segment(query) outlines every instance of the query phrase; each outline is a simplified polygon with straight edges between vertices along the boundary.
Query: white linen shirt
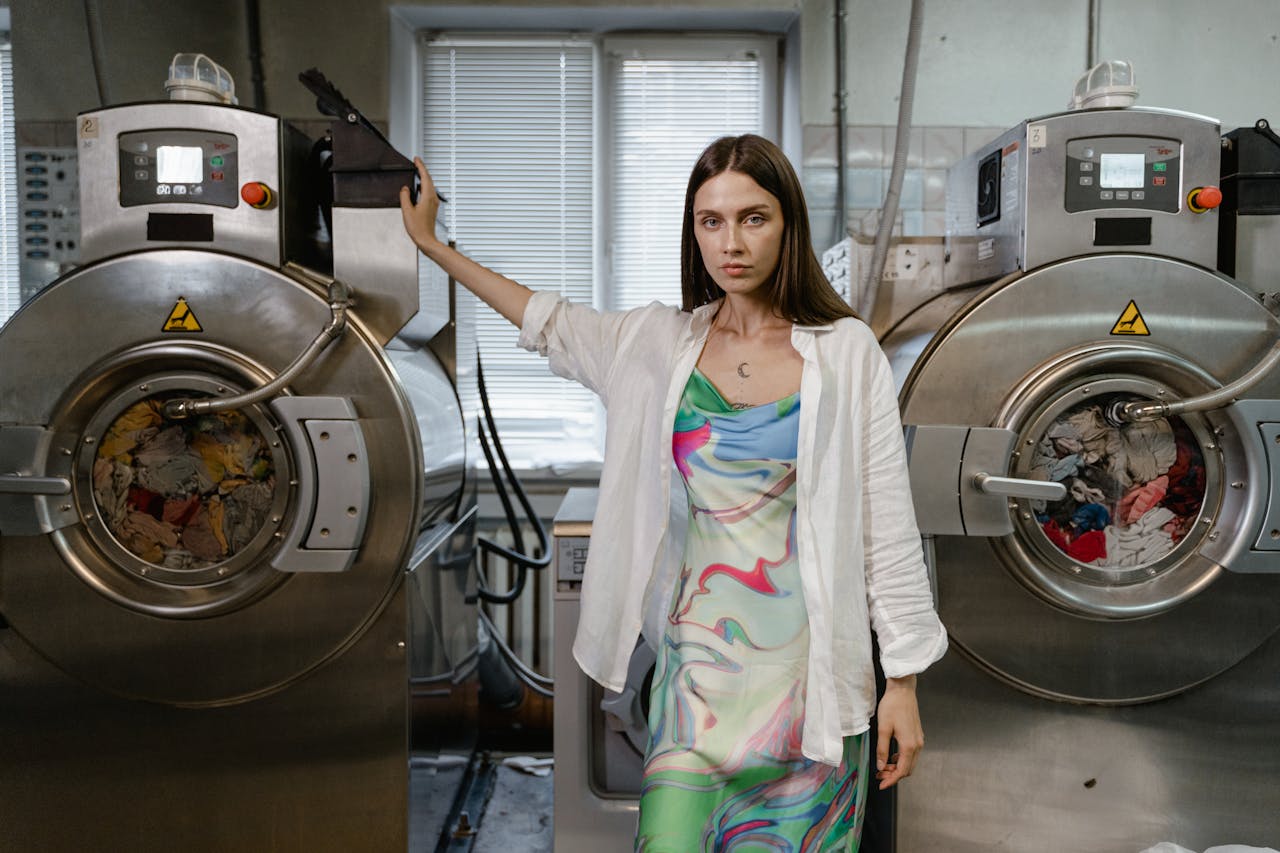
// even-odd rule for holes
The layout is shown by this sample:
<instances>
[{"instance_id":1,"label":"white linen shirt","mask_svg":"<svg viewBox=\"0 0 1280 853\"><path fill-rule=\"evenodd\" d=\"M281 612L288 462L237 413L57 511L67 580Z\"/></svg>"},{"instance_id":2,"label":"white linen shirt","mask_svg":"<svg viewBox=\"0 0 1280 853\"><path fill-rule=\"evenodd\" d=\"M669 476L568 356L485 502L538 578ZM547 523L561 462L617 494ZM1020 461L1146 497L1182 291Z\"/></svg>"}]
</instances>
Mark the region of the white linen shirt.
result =
<instances>
[{"instance_id":1,"label":"white linen shirt","mask_svg":"<svg viewBox=\"0 0 1280 853\"><path fill-rule=\"evenodd\" d=\"M810 631L802 752L810 759L838 766L845 736L867 731L874 710L875 690L870 631L873 626L880 643L882 668L888 678L916 674L945 654L947 637L934 609L909 492L904 443L890 367L869 328L853 317L818 326L793 326L791 343L803 358L797 468L797 536L799 571ZM673 488L673 429L680 398L706 340L718 301L689 312L656 303L626 312L602 312L566 301L553 292L536 292L525 309L519 343L547 357L554 373L581 383L599 395L607 408L606 449L581 595L581 613L572 652L585 673L605 687L620 692L639 633L656 646L683 555L688 509L685 488Z\"/></svg>"}]
</instances>

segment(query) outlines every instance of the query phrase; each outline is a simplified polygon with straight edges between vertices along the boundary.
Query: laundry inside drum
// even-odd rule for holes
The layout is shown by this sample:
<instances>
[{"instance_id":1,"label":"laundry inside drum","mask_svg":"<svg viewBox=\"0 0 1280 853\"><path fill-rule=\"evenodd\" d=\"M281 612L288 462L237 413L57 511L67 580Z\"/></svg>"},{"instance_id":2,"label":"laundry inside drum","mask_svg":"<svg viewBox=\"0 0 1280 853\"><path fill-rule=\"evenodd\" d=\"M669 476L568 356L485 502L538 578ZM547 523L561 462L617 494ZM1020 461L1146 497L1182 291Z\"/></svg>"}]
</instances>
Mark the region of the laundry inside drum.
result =
<instances>
[{"instance_id":1,"label":"laundry inside drum","mask_svg":"<svg viewBox=\"0 0 1280 853\"><path fill-rule=\"evenodd\" d=\"M162 410L166 401L185 395L152 396L134 403L112 421L100 439L93 469L93 493L101 520L119 544L146 563L171 570L200 570L230 559L253 540L270 516L276 480L273 460L260 429L239 410L179 419L167 418Z\"/></svg>"},{"instance_id":2,"label":"laundry inside drum","mask_svg":"<svg viewBox=\"0 0 1280 853\"><path fill-rule=\"evenodd\" d=\"M1170 554L1194 527L1206 495L1205 459L1194 433L1179 416L1116 426L1104 416L1114 404L1138 399L1129 393L1096 396L1059 414L1035 445L1031 477L1063 483L1068 495L1058 502L1033 502L1036 521L1051 545L1077 563L1108 569L1126 569L1150 566Z\"/></svg>"}]
</instances>

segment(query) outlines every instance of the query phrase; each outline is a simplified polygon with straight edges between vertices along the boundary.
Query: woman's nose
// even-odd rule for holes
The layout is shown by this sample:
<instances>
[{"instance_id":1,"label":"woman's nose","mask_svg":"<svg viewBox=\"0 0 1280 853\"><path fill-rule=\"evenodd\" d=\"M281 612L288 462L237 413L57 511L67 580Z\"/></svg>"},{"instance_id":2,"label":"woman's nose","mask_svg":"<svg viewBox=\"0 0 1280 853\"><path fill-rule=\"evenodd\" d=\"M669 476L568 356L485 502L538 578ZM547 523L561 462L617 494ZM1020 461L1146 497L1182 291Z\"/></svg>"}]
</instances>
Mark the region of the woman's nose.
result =
<instances>
[{"instance_id":1,"label":"woman's nose","mask_svg":"<svg viewBox=\"0 0 1280 853\"><path fill-rule=\"evenodd\" d=\"M737 253L741 251L742 247L741 233L739 228L735 225L731 225L726 228L725 232L724 251L727 253Z\"/></svg>"}]
</instances>

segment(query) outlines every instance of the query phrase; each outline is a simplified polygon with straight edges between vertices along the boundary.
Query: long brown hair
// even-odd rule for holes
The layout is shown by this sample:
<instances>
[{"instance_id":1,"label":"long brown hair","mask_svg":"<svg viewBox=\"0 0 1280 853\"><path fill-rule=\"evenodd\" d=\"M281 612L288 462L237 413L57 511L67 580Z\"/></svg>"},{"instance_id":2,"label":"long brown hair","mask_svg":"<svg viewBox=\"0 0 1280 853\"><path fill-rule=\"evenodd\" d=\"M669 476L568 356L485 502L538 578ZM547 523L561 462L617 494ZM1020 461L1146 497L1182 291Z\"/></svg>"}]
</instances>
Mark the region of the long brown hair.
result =
<instances>
[{"instance_id":1,"label":"long brown hair","mask_svg":"<svg viewBox=\"0 0 1280 853\"><path fill-rule=\"evenodd\" d=\"M723 137L710 144L698 158L689 179L684 206L681 252L683 310L690 311L724 296L724 291L714 282L703 261L694 233L693 205L696 192L708 180L726 171L735 171L746 175L779 200L784 224L778 264L772 279L763 286L775 314L782 318L801 325L825 324L839 318L858 316L830 285L812 248L807 209L799 181L787 158L775 144L757 135L748 134L735 137Z\"/></svg>"}]
</instances>

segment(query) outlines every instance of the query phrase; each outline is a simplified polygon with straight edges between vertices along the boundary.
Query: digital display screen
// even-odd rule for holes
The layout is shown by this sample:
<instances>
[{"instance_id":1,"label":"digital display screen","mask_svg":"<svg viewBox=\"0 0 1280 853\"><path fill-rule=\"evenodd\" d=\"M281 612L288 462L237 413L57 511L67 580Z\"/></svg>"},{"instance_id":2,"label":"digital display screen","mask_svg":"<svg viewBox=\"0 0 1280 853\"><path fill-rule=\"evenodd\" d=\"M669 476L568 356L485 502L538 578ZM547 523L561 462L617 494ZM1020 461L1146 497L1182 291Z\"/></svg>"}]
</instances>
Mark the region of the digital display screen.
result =
<instances>
[{"instance_id":1,"label":"digital display screen","mask_svg":"<svg viewBox=\"0 0 1280 853\"><path fill-rule=\"evenodd\" d=\"M162 184L177 184L200 183L204 181L203 168L203 149L199 147L175 146L160 145L156 147L156 181Z\"/></svg>"},{"instance_id":2,"label":"digital display screen","mask_svg":"<svg viewBox=\"0 0 1280 853\"><path fill-rule=\"evenodd\" d=\"M1109 154L1104 152L1100 156L1100 187L1110 189L1142 189L1145 185L1145 155L1140 153Z\"/></svg>"}]
</instances>

